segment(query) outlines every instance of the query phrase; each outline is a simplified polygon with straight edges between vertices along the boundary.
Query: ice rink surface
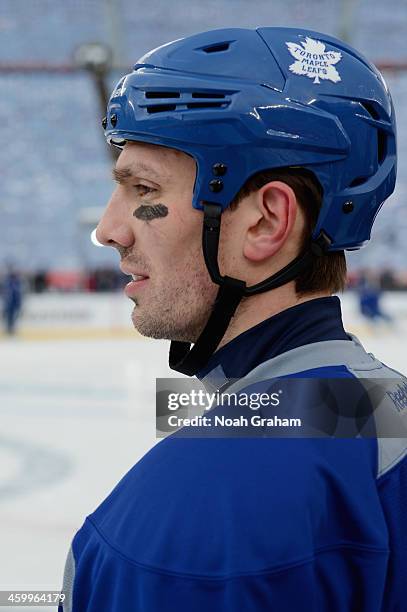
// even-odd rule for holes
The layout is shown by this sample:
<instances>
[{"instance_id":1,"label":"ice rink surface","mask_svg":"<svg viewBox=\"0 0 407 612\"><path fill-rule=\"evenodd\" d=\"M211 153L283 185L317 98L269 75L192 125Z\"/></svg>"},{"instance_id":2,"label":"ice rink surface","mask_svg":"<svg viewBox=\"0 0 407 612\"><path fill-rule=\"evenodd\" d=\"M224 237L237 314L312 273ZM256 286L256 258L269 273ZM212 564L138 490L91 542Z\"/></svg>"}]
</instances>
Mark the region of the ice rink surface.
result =
<instances>
[{"instance_id":1,"label":"ice rink surface","mask_svg":"<svg viewBox=\"0 0 407 612\"><path fill-rule=\"evenodd\" d=\"M167 367L168 342L142 339L134 333L134 337L113 339L25 341L21 339L0 339L0 418L0 590L58 590L61 585L65 557L72 537L87 515L94 510L131 466L155 443L155 377L175 375ZM356 334L368 350L392 367L406 374L407 317L400 307L400 296L396 309L392 296L386 296L383 306L398 317L392 325L383 323L374 328L368 326L357 315L353 296L346 295L344 301L344 321L347 330ZM26 608L26 610L46 611L54 608ZM2 607L5 611L18 609Z\"/></svg>"}]
</instances>

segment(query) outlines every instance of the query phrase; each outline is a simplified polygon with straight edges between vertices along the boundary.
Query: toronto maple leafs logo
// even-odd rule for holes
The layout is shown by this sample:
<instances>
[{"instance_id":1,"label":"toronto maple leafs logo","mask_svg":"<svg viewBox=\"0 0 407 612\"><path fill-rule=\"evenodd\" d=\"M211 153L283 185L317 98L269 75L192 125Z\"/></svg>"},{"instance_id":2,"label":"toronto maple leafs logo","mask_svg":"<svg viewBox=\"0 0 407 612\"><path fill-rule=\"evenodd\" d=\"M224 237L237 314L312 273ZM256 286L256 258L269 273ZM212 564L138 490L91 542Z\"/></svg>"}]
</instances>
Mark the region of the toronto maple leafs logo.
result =
<instances>
[{"instance_id":1,"label":"toronto maple leafs logo","mask_svg":"<svg viewBox=\"0 0 407 612\"><path fill-rule=\"evenodd\" d=\"M334 65L341 60L342 56L341 52L327 51L325 44L319 41L306 36L306 40L299 45L292 42L286 42L289 51L296 61L289 66L289 70L297 75L306 76L314 80L313 84L319 84L321 80L329 80L336 83L342 80Z\"/></svg>"}]
</instances>

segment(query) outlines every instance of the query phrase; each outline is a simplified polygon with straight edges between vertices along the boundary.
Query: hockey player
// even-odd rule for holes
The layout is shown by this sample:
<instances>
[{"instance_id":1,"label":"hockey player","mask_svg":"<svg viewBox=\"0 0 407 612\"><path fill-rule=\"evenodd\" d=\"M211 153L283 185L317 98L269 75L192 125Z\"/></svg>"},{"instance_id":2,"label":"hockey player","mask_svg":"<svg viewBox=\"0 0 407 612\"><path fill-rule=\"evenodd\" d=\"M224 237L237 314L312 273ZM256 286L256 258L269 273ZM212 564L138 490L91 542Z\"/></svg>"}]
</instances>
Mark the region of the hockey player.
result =
<instances>
[{"instance_id":1,"label":"hockey player","mask_svg":"<svg viewBox=\"0 0 407 612\"><path fill-rule=\"evenodd\" d=\"M382 293L380 283L380 279L377 274L375 274L368 270L364 274L362 277L358 287L359 309L361 314L367 321L373 325L379 321L383 321L390 324L394 321L388 313L384 311L381 303Z\"/></svg>"},{"instance_id":2,"label":"hockey player","mask_svg":"<svg viewBox=\"0 0 407 612\"><path fill-rule=\"evenodd\" d=\"M11 267L10 267L5 276L2 287L3 307L3 317L6 332L9 336L13 336L16 332L16 327L18 319L22 309L23 299L22 281L18 273Z\"/></svg>"},{"instance_id":3,"label":"hockey player","mask_svg":"<svg viewBox=\"0 0 407 612\"><path fill-rule=\"evenodd\" d=\"M390 379L395 389L379 393L380 415L393 415L405 425L406 380L379 362L342 328L339 299L331 295L343 287L346 269L343 250L359 248L368 240L376 213L394 189L396 166L394 111L386 85L374 66L348 45L318 32L281 28L212 30L167 44L145 55L114 89L103 124L108 142L123 149L115 169L117 185L96 233L99 241L120 251L123 272L134 275L125 292L134 301L133 324L144 336L171 339L170 364L174 370L198 377L217 390L238 377L243 381L342 378L351 382ZM324 438L232 437L166 438L135 465L75 535L66 565L64 612L255 612L267 610L282 612L401 612L407 610L407 441L393 432L393 437ZM314 410L305 392L294 402L300 411Z\"/></svg>"}]
</instances>

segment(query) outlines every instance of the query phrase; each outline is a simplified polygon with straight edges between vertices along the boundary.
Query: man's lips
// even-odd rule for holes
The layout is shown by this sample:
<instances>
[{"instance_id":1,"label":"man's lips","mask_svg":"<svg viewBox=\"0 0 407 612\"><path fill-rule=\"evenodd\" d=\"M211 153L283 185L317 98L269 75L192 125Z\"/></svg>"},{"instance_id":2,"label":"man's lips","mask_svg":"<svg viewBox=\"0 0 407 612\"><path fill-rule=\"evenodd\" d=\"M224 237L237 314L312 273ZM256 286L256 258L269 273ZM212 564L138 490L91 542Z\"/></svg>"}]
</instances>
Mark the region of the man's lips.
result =
<instances>
[{"instance_id":1,"label":"man's lips","mask_svg":"<svg viewBox=\"0 0 407 612\"><path fill-rule=\"evenodd\" d=\"M149 278L150 277L144 276L146 275L136 274L131 274L133 281L138 281Z\"/></svg>"},{"instance_id":2,"label":"man's lips","mask_svg":"<svg viewBox=\"0 0 407 612\"><path fill-rule=\"evenodd\" d=\"M134 269L130 269L129 267L121 265L120 268L123 273L132 277L134 281L140 281L138 280L149 278L148 275L144 274L141 270Z\"/></svg>"},{"instance_id":3,"label":"man's lips","mask_svg":"<svg viewBox=\"0 0 407 612\"><path fill-rule=\"evenodd\" d=\"M149 277L138 270L131 270L126 266L120 266L123 273L128 275L132 277L132 280L124 287L124 293L130 298L134 298L138 290L145 286L149 279Z\"/></svg>"},{"instance_id":4,"label":"man's lips","mask_svg":"<svg viewBox=\"0 0 407 612\"><path fill-rule=\"evenodd\" d=\"M141 289L148 283L149 279L148 277L140 277L140 280L133 280L128 283L127 284L124 289L124 293L125 293L127 297L131 298L135 297L139 290Z\"/></svg>"}]
</instances>

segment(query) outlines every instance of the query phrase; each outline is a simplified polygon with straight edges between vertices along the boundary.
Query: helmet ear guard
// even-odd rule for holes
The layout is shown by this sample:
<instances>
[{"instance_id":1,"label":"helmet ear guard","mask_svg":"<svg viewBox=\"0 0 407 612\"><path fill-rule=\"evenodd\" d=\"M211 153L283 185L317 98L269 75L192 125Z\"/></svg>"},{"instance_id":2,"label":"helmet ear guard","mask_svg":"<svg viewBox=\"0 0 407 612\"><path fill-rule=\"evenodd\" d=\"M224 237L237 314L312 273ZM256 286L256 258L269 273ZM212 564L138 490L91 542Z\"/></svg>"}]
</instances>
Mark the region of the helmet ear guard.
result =
<instances>
[{"instance_id":1,"label":"helmet ear guard","mask_svg":"<svg viewBox=\"0 0 407 612\"><path fill-rule=\"evenodd\" d=\"M331 99L330 102L336 110L336 114L341 117L341 124L345 132L353 137L349 140L351 145L336 193L332 193L332 177L328 175L328 183L318 221L314 232L314 236L323 230L334 239L330 250L357 250L369 240L373 224L380 207L394 189L396 177L396 139L394 117L394 110L389 117L384 107L362 99L344 100ZM327 178L323 176L321 181L322 185Z\"/></svg>"},{"instance_id":2,"label":"helmet ear guard","mask_svg":"<svg viewBox=\"0 0 407 612\"><path fill-rule=\"evenodd\" d=\"M198 165L192 205L203 212L202 248L209 274L219 288L215 304L204 331L192 349L185 343L171 343L170 367L187 374L193 374L205 364L218 345L242 297L270 290L293 280L309 265L313 257L332 251L359 249L369 238L373 223L379 209L394 189L396 174L396 136L394 110L389 92L381 75L361 54L335 38L313 31L284 28L261 28L257 30L231 29L206 32L170 43L152 51L142 58L131 73L120 80L111 97L103 125L108 142L122 148L127 140L145 142L177 149L193 157ZM221 215L248 178L261 171L292 166L301 167L313 173L323 188L323 201L308 252L302 254L282 270L254 286L248 288L242 280L220 276L217 260Z\"/></svg>"}]
</instances>

